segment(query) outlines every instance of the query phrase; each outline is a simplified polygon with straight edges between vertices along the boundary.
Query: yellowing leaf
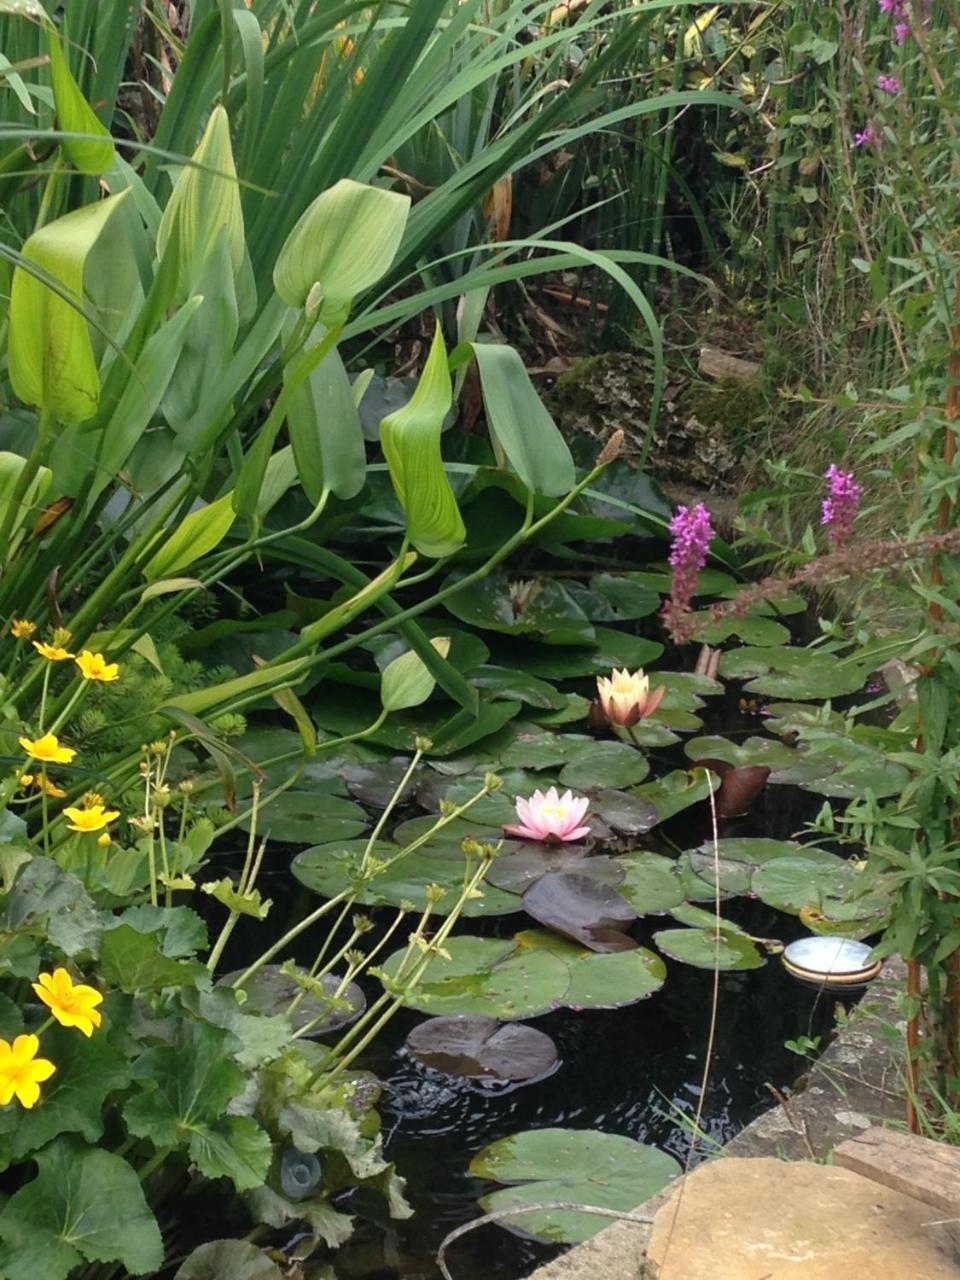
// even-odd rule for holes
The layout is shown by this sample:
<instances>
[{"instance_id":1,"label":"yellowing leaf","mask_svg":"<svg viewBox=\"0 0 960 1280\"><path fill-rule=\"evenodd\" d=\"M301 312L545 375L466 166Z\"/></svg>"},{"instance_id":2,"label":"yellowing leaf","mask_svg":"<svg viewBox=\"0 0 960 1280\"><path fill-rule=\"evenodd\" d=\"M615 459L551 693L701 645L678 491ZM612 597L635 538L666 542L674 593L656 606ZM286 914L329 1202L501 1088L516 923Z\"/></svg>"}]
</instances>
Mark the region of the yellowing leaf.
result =
<instances>
[{"instance_id":1,"label":"yellowing leaf","mask_svg":"<svg viewBox=\"0 0 960 1280\"><path fill-rule=\"evenodd\" d=\"M413 545L424 555L438 557L449 555L464 543L466 532L443 462L440 445L442 424L451 404L452 390L446 352L439 324L427 362L414 393L407 405L384 418L380 425L381 442L395 491L407 518L407 530Z\"/></svg>"},{"instance_id":2,"label":"yellowing leaf","mask_svg":"<svg viewBox=\"0 0 960 1280\"><path fill-rule=\"evenodd\" d=\"M405 228L411 202L408 196L343 179L314 199L293 229L280 252L274 268L274 284L279 296L291 306L301 308L316 284L322 299L317 319L328 326L344 321L353 297L379 280L387 271L395 258Z\"/></svg>"},{"instance_id":3,"label":"yellowing leaf","mask_svg":"<svg viewBox=\"0 0 960 1280\"><path fill-rule=\"evenodd\" d=\"M713 22L720 10L721 5L715 5L704 13L697 16L685 32L683 38L683 53L686 58L701 58L703 54L703 46L702 35Z\"/></svg>"},{"instance_id":4,"label":"yellowing leaf","mask_svg":"<svg viewBox=\"0 0 960 1280\"><path fill-rule=\"evenodd\" d=\"M83 95L71 72L54 27L47 26L47 39L52 84L59 128L64 132L93 135L88 138L63 138L60 145L72 164L83 173L94 175L102 174L112 167L115 155L110 133L97 117Z\"/></svg>"},{"instance_id":5,"label":"yellowing leaf","mask_svg":"<svg viewBox=\"0 0 960 1280\"><path fill-rule=\"evenodd\" d=\"M148 582L175 575L216 547L228 533L236 518L233 508L233 496L232 492L214 502L188 514L180 524L163 543L143 568L144 575Z\"/></svg>"},{"instance_id":6,"label":"yellowing leaf","mask_svg":"<svg viewBox=\"0 0 960 1280\"><path fill-rule=\"evenodd\" d=\"M80 208L42 227L27 239L21 256L36 267L42 280L25 267L15 268L10 299L9 365L11 385L19 400L44 410L63 425L85 421L97 411L101 386L86 317L83 313L83 278L86 259L118 204L128 195L126 191L94 204Z\"/></svg>"},{"instance_id":7,"label":"yellowing leaf","mask_svg":"<svg viewBox=\"0 0 960 1280\"><path fill-rule=\"evenodd\" d=\"M5 517L7 508L20 474L25 464L25 459L19 455L5 451L0 453L0 522ZM40 503L50 483L51 473L49 469L42 466L21 501L11 529L11 535L17 532L29 515L32 508Z\"/></svg>"},{"instance_id":8,"label":"yellowing leaf","mask_svg":"<svg viewBox=\"0 0 960 1280\"><path fill-rule=\"evenodd\" d=\"M243 218L227 113L218 105L212 113L205 132L192 158L194 163L183 168L162 216L157 236L157 253L160 258L169 249L178 255L178 288L181 299L189 295L214 249L218 236L224 231L230 262L236 275L243 265L245 247Z\"/></svg>"}]
</instances>

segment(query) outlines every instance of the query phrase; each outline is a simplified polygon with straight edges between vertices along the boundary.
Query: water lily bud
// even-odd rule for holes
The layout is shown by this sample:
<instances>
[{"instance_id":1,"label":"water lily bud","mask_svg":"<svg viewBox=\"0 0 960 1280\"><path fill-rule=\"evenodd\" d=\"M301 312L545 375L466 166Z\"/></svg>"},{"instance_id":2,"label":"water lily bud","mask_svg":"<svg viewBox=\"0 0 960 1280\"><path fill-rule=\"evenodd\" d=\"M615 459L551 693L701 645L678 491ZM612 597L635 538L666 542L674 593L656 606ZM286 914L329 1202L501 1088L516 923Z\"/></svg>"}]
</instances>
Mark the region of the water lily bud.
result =
<instances>
[{"instance_id":1,"label":"water lily bud","mask_svg":"<svg viewBox=\"0 0 960 1280\"><path fill-rule=\"evenodd\" d=\"M648 678L641 668L633 673L624 670L614 670L610 677L598 677L597 685L600 702L604 713L610 723L624 727L629 727L652 715L660 705L666 691L664 685L651 692Z\"/></svg>"}]
</instances>

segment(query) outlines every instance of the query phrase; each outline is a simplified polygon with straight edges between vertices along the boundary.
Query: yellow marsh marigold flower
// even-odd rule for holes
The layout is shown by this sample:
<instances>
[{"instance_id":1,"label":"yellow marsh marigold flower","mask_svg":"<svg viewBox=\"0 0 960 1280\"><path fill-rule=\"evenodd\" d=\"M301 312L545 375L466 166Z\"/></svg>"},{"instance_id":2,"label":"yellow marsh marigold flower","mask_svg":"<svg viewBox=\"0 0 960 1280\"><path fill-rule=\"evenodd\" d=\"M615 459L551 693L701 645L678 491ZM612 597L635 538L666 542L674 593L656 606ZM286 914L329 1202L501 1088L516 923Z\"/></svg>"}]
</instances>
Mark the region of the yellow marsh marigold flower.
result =
<instances>
[{"instance_id":1,"label":"yellow marsh marigold flower","mask_svg":"<svg viewBox=\"0 0 960 1280\"><path fill-rule=\"evenodd\" d=\"M26 639L31 637L37 628L37 624L26 619L13 619L11 623L11 632L14 637L18 639Z\"/></svg>"},{"instance_id":2,"label":"yellow marsh marigold flower","mask_svg":"<svg viewBox=\"0 0 960 1280\"><path fill-rule=\"evenodd\" d=\"M52 1062L36 1057L40 1043L37 1035L28 1034L17 1036L12 1045L0 1038L0 1105L7 1105L15 1095L24 1108L31 1109L40 1097L39 1085L51 1077L56 1069Z\"/></svg>"},{"instance_id":3,"label":"yellow marsh marigold flower","mask_svg":"<svg viewBox=\"0 0 960 1280\"><path fill-rule=\"evenodd\" d=\"M66 797L66 791L56 785L48 778L44 778L43 774L32 774L26 773L20 775L20 782L23 787L35 786L38 790L45 791L48 796L55 798L62 798Z\"/></svg>"},{"instance_id":4,"label":"yellow marsh marigold flower","mask_svg":"<svg viewBox=\"0 0 960 1280\"><path fill-rule=\"evenodd\" d=\"M84 808L104 807L105 802L102 796L98 793L89 790L81 797L80 802Z\"/></svg>"},{"instance_id":5,"label":"yellow marsh marigold flower","mask_svg":"<svg viewBox=\"0 0 960 1280\"><path fill-rule=\"evenodd\" d=\"M105 831L98 837L97 842L98 846L105 848L109 847L112 843L112 839L108 832Z\"/></svg>"},{"instance_id":6,"label":"yellow marsh marigold flower","mask_svg":"<svg viewBox=\"0 0 960 1280\"><path fill-rule=\"evenodd\" d=\"M105 810L102 805L97 805L83 809L72 807L65 807L63 813L69 820L68 825L70 830L78 832L89 833L100 831L119 816L119 811L113 811Z\"/></svg>"},{"instance_id":7,"label":"yellow marsh marigold flower","mask_svg":"<svg viewBox=\"0 0 960 1280\"><path fill-rule=\"evenodd\" d=\"M92 1034L93 1030L101 1025L102 1015L95 1007L103 1002L102 994L90 986L74 983L69 973L63 968L57 968L53 974L39 973L38 982L31 985L37 996L49 1007L54 1018L64 1027L77 1027L88 1039Z\"/></svg>"},{"instance_id":8,"label":"yellow marsh marigold flower","mask_svg":"<svg viewBox=\"0 0 960 1280\"><path fill-rule=\"evenodd\" d=\"M107 663L102 653L93 653L88 650L83 650L75 661L84 679L95 681L110 682L117 680L119 676L119 666L115 663Z\"/></svg>"},{"instance_id":9,"label":"yellow marsh marigold flower","mask_svg":"<svg viewBox=\"0 0 960 1280\"><path fill-rule=\"evenodd\" d=\"M75 749L60 746L58 738L52 733L48 733L35 740L31 740L26 737L19 737L18 741L23 750L34 759L49 763L70 763L76 754Z\"/></svg>"},{"instance_id":10,"label":"yellow marsh marigold flower","mask_svg":"<svg viewBox=\"0 0 960 1280\"><path fill-rule=\"evenodd\" d=\"M33 641L33 646L40 655L50 661L63 661L74 657L74 655L62 646L54 644L48 644L43 642Z\"/></svg>"},{"instance_id":11,"label":"yellow marsh marigold flower","mask_svg":"<svg viewBox=\"0 0 960 1280\"><path fill-rule=\"evenodd\" d=\"M625 670L614 670L610 677L597 677L598 693L603 710L609 722L613 724L628 727L653 714L662 700L666 691L664 686L652 691L649 687L649 680L641 668L633 674Z\"/></svg>"}]
</instances>

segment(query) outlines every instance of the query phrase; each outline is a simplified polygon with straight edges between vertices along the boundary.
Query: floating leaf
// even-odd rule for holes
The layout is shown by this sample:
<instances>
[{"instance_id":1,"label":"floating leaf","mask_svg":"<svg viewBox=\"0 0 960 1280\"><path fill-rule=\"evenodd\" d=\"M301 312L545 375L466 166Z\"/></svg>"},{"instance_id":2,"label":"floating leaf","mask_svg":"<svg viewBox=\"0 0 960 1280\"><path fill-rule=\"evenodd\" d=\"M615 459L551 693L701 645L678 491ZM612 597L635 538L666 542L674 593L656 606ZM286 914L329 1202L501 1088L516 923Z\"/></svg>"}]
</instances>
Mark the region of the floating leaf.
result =
<instances>
[{"instance_id":1,"label":"floating leaf","mask_svg":"<svg viewBox=\"0 0 960 1280\"><path fill-rule=\"evenodd\" d=\"M658 592L628 575L601 573L591 576L588 585L576 583L568 584L570 593L592 622L619 622L636 620L653 614L659 608L661 596Z\"/></svg>"},{"instance_id":2,"label":"floating leaf","mask_svg":"<svg viewBox=\"0 0 960 1280\"><path fill-rule=\"evenodd\" d=\"M294 844L305 844L338 840L348 841L361 834L370 822L365 811L353 801L318 790L291 789L281 793L259 808L257 820L257 830L269 835L271 840ZM248 830L253 817L243 819L239 825L244 830Z\"/></svg>"},{"instance_id":3,"label":"floating leaf","mask_svg":"<svg viewBox=\"0 0 960 1280\"><path fill-rule=\"evenodd\" d=\"M715 847L711 840L685 854L686 862L711 893L715 890L719 880L719 888L723 894L745 895L750 893L753 874L759 867L778 859L795 859L809 852L809 861L816 862L824 868L832 866L836 860L834 856L812 847L808 850L796 842L753 837L732 837L718 840Z\"/></svg>"},{"instance_id":4,"label":"floating leaf","mask_svg":"<svg viewBox=\"0 0 960 1280\"><path fill-rule=\"evenodd\" d=\"M551 645L575 645L592 642L595 634L590 622L562 583L548 578L512 582L504 572L495 571L453 593L445 602L445 607L459 620L481 628L513 636L540 635ZM444 586L451 587L457 582L456 577L451 577Z\"/></svg>"},{"instance_id":5,"label":"floating leaf","mask_svg":"<svg viewBox=\"0 0 960 1280\"><path fill-rule=\"evenodd\" d=\"M244 983L241 989L246 998L241 1008L243 1013L259 1015L259 1019L276 1017L282 1014L292 1029L314 1037L321 1037L346 1027L362 1014L366 1006L365 996L357 984L349 982L340 994L341 979L333 974L326 974L319 980L320 991L310 985L305 971L296 969L291 973L281 965L264 965ZM238 970L219 979L218 985L231 988L243 971ZM289 1008L294 999L298 999L297 1007L288 1014ZM309 1033L302 1032L309 1025Z\"/></svg>"},{"instance_id":6,"label":"floating leaf","mask_svg":"<svg viewBox=\"0 0 960 1280\"><path fill-rule=\"evenodd\" d=\"M655 807L660 822L664 822L689 807L706 799L718 787L719 782L704 769L697 768L689 771L675 770L654 781L643 784L632 791L632 795L650 803Z\"/></svg>"},{"instance_id":7,"label":"floating leaf","mask_svg":"<svg viewBox=\"0 0 960 1280\"><path fill-rule=\"evenodd\" d=\"M720 673L724 678L748 680L746 687L748 691L775 697L799 700L823 700L857 692L862 687L870 668L842 661L832 654L818 650L786 647L758 647L745 646L724 652L720 664Z\"/></svg>"},{"instance_id":8,"label":"floating leaf","mask_svg":"<svg viewBox=\"0 0 960 1280\"><path fill-rule=\"evenodd\" d=\"M88 1148L74 1139L62 1138L34 1154L38 1175L12 1195L0 1212L0 1272L8 1280L63 1280L85 1261L92 1264L118 1262L131 1275L154 1273L163 1265L164 1249L157 1223L146 1202L137 1174L126 1160L108 1151Z\"/></svg>"},{"instance_id":9,"label":"floating leaf","mask_svg":"<svg viewBox=\"0 0 960 1280\"><path fill-rule=\"evenodd\" d=\"M720 817L727 818L739 816L746 813L766 784L771 772L768 766L756 765L730 768L721 773L721 783L716 799L717 811Z\"/></svg>"},{"instance_id":10,"label":"floating leaf","mask_svg":"<svg viewBox=\"0 0 960 1280\"><path fill-rule=\"evenodd\" d=\"M865 937L880 931L885 925L892 902L876 882L868 888L854 868L842 859L817 850L822 855L815 860L808 856L813 850L805 849L800 857L779 859L759 867L751 878L751 890L767 904L779 910L801 915L813 928L820 920L827 926L820 931L841 932L852 937ZM834 922L844 928L833 929Z\"/></svg>"},{"instance_id":11,"label":"floating leaf","mask_svg":"<svg viewBox=\"0 0 960 1280\"><path fill-rule=\"evenodd\" d=\"M623 855L617 859L617 863L624 868L625 877L619 891L639 916L665 911L683 902L684 891L679 878L677 864L675 860L648 851L641 851Z\"/></svg>"},{"instance_id":12,"label":"floating leaf","mask_svg":"<svg viewBox=\"0 0 960 1280\"><path fill-rule=\"evenodd\" d=\"M561 679L585 676L608 675L615 668L630 668L646 667L657 660L663 653L663 645L656 641L603 627L593 626L595 648L590 649L570 646L560 646L550 649L540 646L528 649L514 648L511 657L524 672L548 679Z\"/></svg>"},{"instance_id":13,"label":"floating leaf","mask_svg":"<svg viewBox=\"0 0 960 1280\"><path fill-rule=\"evenodd\" d=\"M594 794L591 799L591 812L620 834L630 836L642 834L653 828L660 820L657 810L650 801L624 791L603 790Z\"/></svg>"},{"instance_id":14,"label":"floating leaf","mask_svg":"<svg viewBox=\"0 0 960 1280\"><path fill-rule=\"evenodd\" d=\"M713 929L699 928L685 928L661 930L654 934L654 941L660 950L670 957L698 968L728 970L745 970L761 967L765 962L763 956L749 939L731 930L726 930L721 926L718 939Z\"/></svg>"},{"instance_id":15,"label":"floating leaf","mask_svg":"<svg viewBox=\"0 0 960 1280\"><path fill-rule=\"evenodd\" d=\"M406 1048L420 1064L449 1075L500 1081L527 1082L544 1078L559 1064L556 1046L550 1037L533 1028L515 1023L503 1024L492 1018L475 1016L430 1019L414 1028L406 1038Z\"/></svg>"},{"instance_id":16,"label":"floating leaf","mask_svg":"<svg viewBox=\"0 0 960 1280\"><path fill-rule=\"evenodd\" d=\"M667 1154L623 1136L592 1131L545 1128L518 1134L496 1141L473 1157L468 1170L475 1176L500 1182L520 1184L484 1196L479 1202L485 1212L499 1212L508 1208L533 1209L506 1220L515 1231L554 1243L577 1243L591 1238L608 1224L608 1219L591 1214L531 1208L545 1202L557 1201L601 1207L628 1213L665 1186L682 1171L677 1161Z\"/></svg>"},{"instance_id":17,"label":"floating leaf","mask_svg":"<svg viewBox=\"0 0 960 1280\"><path fill-rule=\"evenodd\" d=\"M557 871L537 879L523 894L523 908L536 920L598 952L613 952L633 949L638 943L622 930L636 920L638 914L614 888L588 876Z\"/></svg>"},{"instance_id":18,"label":"floating leaf","mask_svg":"<svg viewBox=\"0 0 960 1280\"><path fill-rule=\"evenodd\" d=\"M464 881L466 859L457 845L406 854L390 867L380 872L363 886L357 900L365 905L388 905L396 907L409 902L418 913L427 905L427 889L435 884L446 891L445 897L433 905L433 915L446 915L457 904ZM291 868L296 878L314 892L329 898L359 883L358 878L367 841L358 840L307 848L292 861ZM506 915L519 909L517 898L491 886L480 886L481 896L469 899L464 908L465 916ZM378 841L372 853L383 861L400 853L400 846Z\"/></svg>"},{"instance_id":19,"label":"floating leaf","mask_svg":"<svg viewBox=\"0 0 960 1280\"><path fill-rule=\"evenodd\" d=\"M594 742L561 768L559 779L562 785L578 790L591 790L595 788L622 788L641 782L649 773L649 764L642 752L624 743L616 742Z\"/></svg>"},{"instance_id":20,"label":"floating leaf","mask_svg":"<svg viewBox=\"0 0 960 1280\"><path fill-rule=\"evenodd\" d=\"M487 875L486 882L511 893L521 894L538 879L550 873L563 872L585 876L614 887L620 886L625 874L620 859L583 855L578 846L549 845L525 841L512 852L499 854Z\"/></svg>"}]
</instances>

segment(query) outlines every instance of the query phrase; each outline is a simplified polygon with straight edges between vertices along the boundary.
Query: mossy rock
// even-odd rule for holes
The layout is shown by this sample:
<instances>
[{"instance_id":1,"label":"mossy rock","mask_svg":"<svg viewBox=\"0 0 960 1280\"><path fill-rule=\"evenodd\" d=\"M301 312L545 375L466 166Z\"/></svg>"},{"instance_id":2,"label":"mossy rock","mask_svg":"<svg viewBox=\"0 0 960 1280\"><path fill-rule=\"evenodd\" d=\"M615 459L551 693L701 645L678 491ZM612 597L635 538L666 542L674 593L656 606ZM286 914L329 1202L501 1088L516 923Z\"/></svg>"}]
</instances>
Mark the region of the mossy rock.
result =
<instances>
[{"instance_id":1,"label":"mossy rock","mask_svg":"<svg viewBox=\"0 0 960 1280\"><path fill-rule=\"evenodd\" d=\"M742 472L743 445L771 414L762 387L733 380L710 385L668 375L646 469L660 480L730 492L738 489ZM614 430L621 429L626 433L625 455L640 453L645 437L654 376L653 361L639 353L606 353L581 360L560 377L548 397L549 408L568 440L584 434L605 441Z\"/></svg>"}]
</instances>

